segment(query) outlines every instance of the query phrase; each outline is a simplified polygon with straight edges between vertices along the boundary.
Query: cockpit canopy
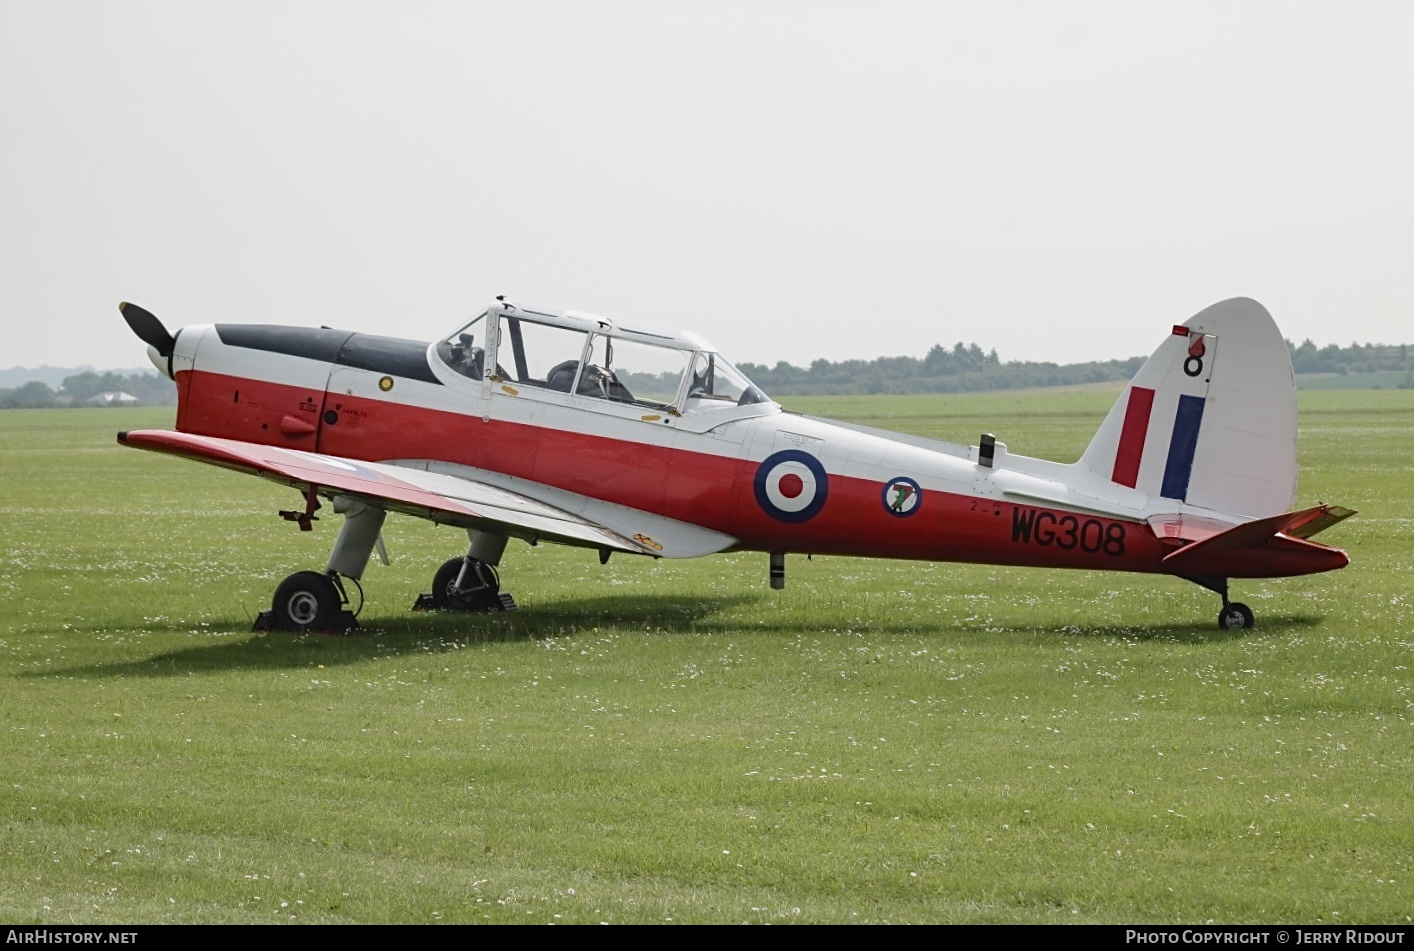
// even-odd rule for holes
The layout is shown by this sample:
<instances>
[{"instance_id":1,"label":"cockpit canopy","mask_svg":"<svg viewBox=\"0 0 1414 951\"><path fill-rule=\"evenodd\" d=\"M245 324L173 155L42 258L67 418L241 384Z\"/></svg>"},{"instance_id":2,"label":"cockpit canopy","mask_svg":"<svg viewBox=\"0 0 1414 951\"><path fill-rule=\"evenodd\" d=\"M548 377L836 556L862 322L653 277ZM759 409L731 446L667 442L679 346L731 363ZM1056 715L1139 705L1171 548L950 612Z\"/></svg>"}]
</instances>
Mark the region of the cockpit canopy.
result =
<instances>
[{"instance_id":1,"label":"cockpit canopy","mask_svg":"<svg viewBox=\"0 0 1414 951\"><path fill-rule=\"evenodd\" d=\"M437 344L437 354L449 368L468 378L553 390L638 406L687 414L771 402L767 396L707 342L691 334L628 326L585 315L534 311L506 303L488 310Z\"/></svg>"}]
</instances>

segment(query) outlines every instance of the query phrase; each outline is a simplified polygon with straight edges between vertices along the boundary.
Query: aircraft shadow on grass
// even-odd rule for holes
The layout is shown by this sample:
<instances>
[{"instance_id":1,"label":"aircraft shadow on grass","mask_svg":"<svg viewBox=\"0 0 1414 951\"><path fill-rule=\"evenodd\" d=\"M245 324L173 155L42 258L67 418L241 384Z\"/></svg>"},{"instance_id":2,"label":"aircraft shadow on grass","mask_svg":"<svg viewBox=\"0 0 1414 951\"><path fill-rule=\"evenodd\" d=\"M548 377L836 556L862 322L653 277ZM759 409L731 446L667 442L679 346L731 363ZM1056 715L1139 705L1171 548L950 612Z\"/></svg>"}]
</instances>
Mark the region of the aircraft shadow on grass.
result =
<instances>
[{"instance_id":1,"label":"aircraft shadow on grass","mask_svg":"<svg viewBox=\"0 0 1414 951\"><path fill-rule=\"evenodd\" d=\"M305 667L313 661L329 666L355 663L376 657L446 653L476 645L588 635L600 627L670 634L713 633L761 628L711 618L715 614L757 600L745 595L686 600L665 595L618 595L545 604L508 613L470 614L455 612L427 612L409 616L365 620L361 629L344 634L221 634L248 630L250 618L208 621L202 633L221 636L217 640L158 654L143 660L51 670L41 675L161 677L240 669L285 669ZM150 632L180 633L191 630L189 625L166 623L147 627Z\"/></svg>"},{"instance_id":2,"label":"aircraft shadow on grass","mask_svg":"<svg viewBox=\"0 0 1414 951\"><path fill-rule=\"evenodd\" d=\"M211 622L207 630L221 639L122 663L68 668L23 676L169 677L243 669L287 670L319 663L331 667L382 657L450 653L470 646L567 637L592 637L601 627L626 633L644 631L660 635L796 636L809 633L786 612L767 620L736 617L733 610L758 600L744 594L693 600L661 595L616 595L535 605L514 612L479 615L451 612L431 612L406 618L369 619L363 629L346 634L262 635L220 634L244 629L250 621ZM1323 619L1308 614L1266 617L1259 629L1215 630L1204 624L1172 623L1049 627L1012 623L997 625L981 621L941 623L941 629L975 629L975 637L1004 636L1095 637L1207 645L1290 633L1318 626ZM874 622L855 631L863 635L928 635L928 629L917 623ZM181 625L165 624L148 630L176 633L190 629Z\"/></svg>"}]
</instances>

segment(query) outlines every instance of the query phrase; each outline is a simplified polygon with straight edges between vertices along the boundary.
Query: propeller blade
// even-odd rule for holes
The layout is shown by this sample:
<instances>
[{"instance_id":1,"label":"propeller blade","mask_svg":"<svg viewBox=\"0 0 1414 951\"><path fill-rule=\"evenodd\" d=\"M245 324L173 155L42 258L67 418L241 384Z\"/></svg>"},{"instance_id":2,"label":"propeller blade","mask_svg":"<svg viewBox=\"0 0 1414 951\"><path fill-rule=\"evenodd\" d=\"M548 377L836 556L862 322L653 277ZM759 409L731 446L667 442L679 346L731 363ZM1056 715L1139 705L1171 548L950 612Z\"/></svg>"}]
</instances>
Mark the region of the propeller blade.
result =
<instances>
[{"instance_id":1,"label":"propeller blade","mask_svg":"<svg viewBox=\"0 0 1414 951\"><path fill-rule=\"evenodd\" d=\"M141 340L154 348L164 358L171 356L174 346L174 338L166 329L155 315L141 307L131 303L124 302L119 305L120 312L130 328Z\"/></svg>"}]
</instances>

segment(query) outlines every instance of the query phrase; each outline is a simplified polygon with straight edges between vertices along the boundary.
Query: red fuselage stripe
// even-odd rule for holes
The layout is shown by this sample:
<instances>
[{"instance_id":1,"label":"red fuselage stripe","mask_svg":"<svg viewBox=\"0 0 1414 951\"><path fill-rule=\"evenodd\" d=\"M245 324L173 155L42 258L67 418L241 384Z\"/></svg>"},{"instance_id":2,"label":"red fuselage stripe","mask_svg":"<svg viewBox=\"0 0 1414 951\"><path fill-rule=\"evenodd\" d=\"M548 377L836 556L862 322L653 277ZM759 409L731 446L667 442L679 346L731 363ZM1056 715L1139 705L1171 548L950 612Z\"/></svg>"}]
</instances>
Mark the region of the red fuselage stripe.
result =
<instances>
[{"instance_id":1,"label":"red fuselage stripe","mask_svg":"<svg viewBox=\"0 0 1414 951\"><path fill-rule=\"evenodd\" d=\"M1151 389L1131 386L1113 470L1112 481L1131 488L1135 487L1142 458L1155 392Z\"/></svg>"}]
</instances>

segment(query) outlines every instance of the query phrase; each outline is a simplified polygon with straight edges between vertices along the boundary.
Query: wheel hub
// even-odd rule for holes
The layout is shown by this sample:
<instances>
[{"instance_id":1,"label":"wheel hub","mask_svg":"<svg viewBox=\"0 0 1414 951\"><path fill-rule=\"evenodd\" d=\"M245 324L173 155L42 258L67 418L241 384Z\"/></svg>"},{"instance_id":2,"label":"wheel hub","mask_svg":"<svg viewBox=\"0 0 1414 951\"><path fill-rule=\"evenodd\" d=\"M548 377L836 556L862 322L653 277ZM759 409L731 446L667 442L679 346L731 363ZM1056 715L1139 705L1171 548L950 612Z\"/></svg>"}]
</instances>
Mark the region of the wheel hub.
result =
<instances>
[{"instance_id":1,"label":"wheel hub","mask_svg":"<svg viewBox=\"0 0 1414 951\"><path fill-rule=\"evenodd\" d=\"M318 615L319 605L317 597L308 591L301 591L290 597L287 604L288 613L295 622L303 625L312 623Z\"/></svg>"}]
</instances>

